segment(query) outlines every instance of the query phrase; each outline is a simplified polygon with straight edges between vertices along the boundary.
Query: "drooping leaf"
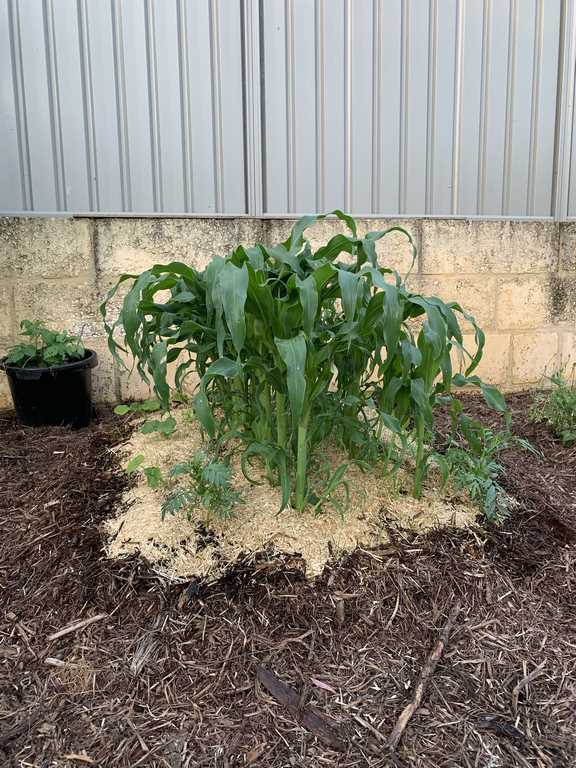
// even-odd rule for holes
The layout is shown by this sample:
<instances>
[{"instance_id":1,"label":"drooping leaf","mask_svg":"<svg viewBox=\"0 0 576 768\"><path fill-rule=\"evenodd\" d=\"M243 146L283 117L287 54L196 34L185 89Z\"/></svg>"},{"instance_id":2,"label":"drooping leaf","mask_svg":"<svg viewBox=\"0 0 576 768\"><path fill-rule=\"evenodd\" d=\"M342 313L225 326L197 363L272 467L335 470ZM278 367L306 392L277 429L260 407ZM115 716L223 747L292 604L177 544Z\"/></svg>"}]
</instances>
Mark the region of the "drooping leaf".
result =
<instances>
[{"instance_id":1,"label":"drooping leaf","mask_svg":"<svg viewBox=\"0 0 576 768\"><path fill-rule=\"evenodd\" d=\"M287 386L293 421L295 427L299 423L304 404L306 389L306 382L305 373L307 348L303 333L292 339L274 339L281 357L287 368Z\"/></svg>"},{"instance_id":2,"label":"drooping leaf","mask_svg":"<svg viewBox=\"0 0 576 768\"><path fill-rule=\"evenodd\" d=\"M246 302L248 285L248 272L245 264L241 269L227 261L220 273L219 278L222 291L222 303L226 322L230 331L235 349L238 354L242 351L244 345L246 330L244 307Z\"/></svg>"},{"instance_id":3,"label":"drooping leaf","mask_svg":"<svg viewBox=\"0 0 576 768\"><path fill-rule=\"evenodd\" d=\"M318 293L315 279L313 275L309 275L308 277L302 280L296 276L296 284L299 292L300 302L302 306L303 314L302 320L304 332L309 335L312 333L318 307Z\"/></svg>"}]
</instances>

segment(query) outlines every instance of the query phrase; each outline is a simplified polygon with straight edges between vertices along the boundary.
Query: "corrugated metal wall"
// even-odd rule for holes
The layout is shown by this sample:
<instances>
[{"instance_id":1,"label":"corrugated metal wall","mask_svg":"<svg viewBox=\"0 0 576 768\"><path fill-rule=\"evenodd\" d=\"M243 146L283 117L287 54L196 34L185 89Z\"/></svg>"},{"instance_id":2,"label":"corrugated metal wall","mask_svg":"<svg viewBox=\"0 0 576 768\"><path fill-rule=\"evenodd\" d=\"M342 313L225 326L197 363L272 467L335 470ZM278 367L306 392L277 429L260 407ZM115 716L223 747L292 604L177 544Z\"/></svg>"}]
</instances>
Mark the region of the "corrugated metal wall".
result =
<instances>
[{"instance_id":1,"label":"corrugated metal wall","mask_svg":"<svg viewBox=\"0 0 576 768\"><path fill-rule=\"evenodd\" d=\"M0 211L268 214L299 213L341 207L359 214L576 217L576 161L573 100L576 44L575 0L0 0Z\"/></svg>"}]
</instances>

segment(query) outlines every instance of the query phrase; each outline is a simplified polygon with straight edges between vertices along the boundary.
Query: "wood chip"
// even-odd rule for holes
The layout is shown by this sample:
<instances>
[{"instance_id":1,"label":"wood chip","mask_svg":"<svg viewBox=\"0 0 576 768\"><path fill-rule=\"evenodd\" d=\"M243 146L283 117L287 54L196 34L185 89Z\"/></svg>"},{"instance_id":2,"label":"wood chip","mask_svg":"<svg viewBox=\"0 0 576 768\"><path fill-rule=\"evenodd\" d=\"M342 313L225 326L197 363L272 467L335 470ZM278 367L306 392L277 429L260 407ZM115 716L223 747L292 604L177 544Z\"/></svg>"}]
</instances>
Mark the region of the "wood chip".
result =
<instances>
[{"instance_id":1,"label":"wood chip","mask_svg":"<svg viewBox=\"0 0 576 768\"><path fill-rule=\"evenodd\" d=\"M301 725L334 749L341 752L346 751L346 744L337 731L336 724L328 720L326 716L319 714L310 707L300 708L300 696L289 686L284 683L273 673L261 666L257 666L257 678L261 685L280 703L289 709Z\"/></svg>"}]
</instances>

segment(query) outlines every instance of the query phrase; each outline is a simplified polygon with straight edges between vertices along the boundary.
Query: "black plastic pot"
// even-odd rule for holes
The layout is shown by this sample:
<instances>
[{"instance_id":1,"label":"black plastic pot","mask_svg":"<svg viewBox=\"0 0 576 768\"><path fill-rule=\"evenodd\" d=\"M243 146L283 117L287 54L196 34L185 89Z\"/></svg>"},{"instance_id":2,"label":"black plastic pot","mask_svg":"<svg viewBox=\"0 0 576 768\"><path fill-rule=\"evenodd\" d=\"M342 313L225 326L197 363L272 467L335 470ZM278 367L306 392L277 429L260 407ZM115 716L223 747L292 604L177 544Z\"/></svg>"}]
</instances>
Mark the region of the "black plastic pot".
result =
<instances>
[{"instance_id":1,"label":"black plastic pot","mask_svg":"<svg viewBox=\"0 0 576 768\"><path fill-rule=\"evenodd\" d=\"M24 425L31 426L54 425L64 425L79 429L90 424L93 412L91 393L91 372L98 362L96 352L87 349L84 358L80 360L46 368L32 367L14 367L1 362L0 366L7 374L11 392L18 419Z\"/></svg>"}]
</instances>

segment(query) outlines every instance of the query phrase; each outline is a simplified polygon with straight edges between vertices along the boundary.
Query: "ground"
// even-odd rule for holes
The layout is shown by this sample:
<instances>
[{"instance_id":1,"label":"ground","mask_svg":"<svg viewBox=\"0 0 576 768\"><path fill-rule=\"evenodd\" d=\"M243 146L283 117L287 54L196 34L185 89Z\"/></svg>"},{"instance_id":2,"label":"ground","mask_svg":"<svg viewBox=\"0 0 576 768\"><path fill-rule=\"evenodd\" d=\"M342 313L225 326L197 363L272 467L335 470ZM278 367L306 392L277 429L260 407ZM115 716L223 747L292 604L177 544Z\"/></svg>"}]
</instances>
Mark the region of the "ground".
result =
<instances>
[{"instance_id":1,"label":"ground","mask_svg":"<svg viewBox=\"0 0 576 768\"><path fill-rule=\"evenodd\" d=\"M126 437L127 424L104 412L90 429L75 434L62 429L32 430L19 427L10 414L0 415L0 764L8 766L243 766L410 766L421 767L576 766L576 451L562 447L543 426L527 420L529 394L512 396L515 430L544 452L541 459L517 448L504 454L505 486L521 503L502 528L439 531L423 535L391 529L389 543L373 551L359 550L327 568L315 582L305 581L294 562L261 560L206 588L194 583L170 583L135 556L114 562L103 557L102 522L113 513L127 482L110 447ZM418 674L457 600L462 606L445 652L431 680L426 696L393 755L383 745L404 705L410 701ZM255 678L260 665L296 690L300 706L290 709L278 702ZM299 724L310 707L331 722L346 751L340 752ZM73 622L93 618L94 622L50 639ZM477 400L466 405L490 418Z\"/></svg>"}]
</instances>

